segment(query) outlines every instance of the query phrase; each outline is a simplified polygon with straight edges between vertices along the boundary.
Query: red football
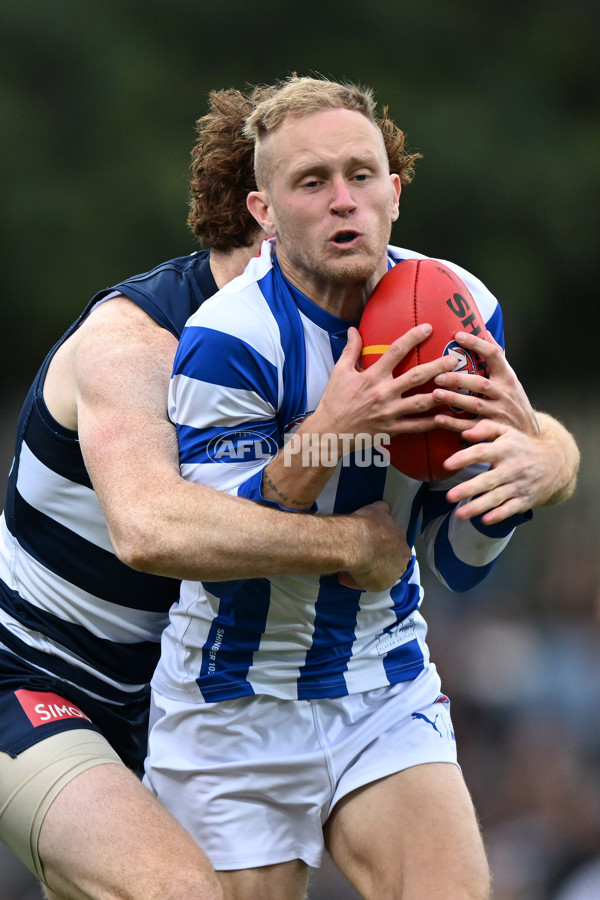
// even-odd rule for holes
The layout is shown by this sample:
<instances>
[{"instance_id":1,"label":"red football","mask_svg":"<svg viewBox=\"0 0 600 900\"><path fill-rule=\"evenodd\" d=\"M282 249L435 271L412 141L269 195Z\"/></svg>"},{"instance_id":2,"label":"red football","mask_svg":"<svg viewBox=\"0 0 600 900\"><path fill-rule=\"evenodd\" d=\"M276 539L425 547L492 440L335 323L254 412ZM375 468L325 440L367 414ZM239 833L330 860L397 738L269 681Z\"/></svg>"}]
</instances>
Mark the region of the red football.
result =
<instances>
[{"instance_id":1,"label":"red football","mask_svg":"<svg viewBox=\"0 0 600 900\"><path fill-rule=\"evenodd\" d=\"M359 327L363 343L361 365L364 370L374 363L394 340L416 325L427 322L433 326L433 333L412 351L394 371L396 377L416 365L434 360L452 352L462 361L457 370L487 376L487 366L483 358L464 349L453 338L458 330L469 331L483 338L487 337L485 324L473 298L463 281L448 267L434 259L407 259L392 267L381 280L366 304ZM450 475L443 467L444 460L464 446L459 434L437 428L428 432L393 436L387 446L391 464L409 477L423 481L442 480ZM459 408L439 406L430 414L447 413L460 418L472 418L470 414ZM423 385L404 394L431 392L435 386L432 380Z\"/></svg>"}]
</instances>

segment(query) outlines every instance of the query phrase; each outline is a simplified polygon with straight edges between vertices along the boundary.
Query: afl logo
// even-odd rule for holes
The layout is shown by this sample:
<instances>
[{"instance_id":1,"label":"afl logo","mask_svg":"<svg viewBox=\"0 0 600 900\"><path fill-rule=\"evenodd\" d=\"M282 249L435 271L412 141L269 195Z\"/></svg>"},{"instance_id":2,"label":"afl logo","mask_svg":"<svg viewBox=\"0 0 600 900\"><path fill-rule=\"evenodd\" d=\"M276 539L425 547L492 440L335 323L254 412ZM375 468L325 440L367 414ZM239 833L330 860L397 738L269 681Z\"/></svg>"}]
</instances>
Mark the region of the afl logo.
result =
<instances>
[{"instance_id":1,"label":"afl logo","mask_svg":"<svg viewBox=\"0 0 600 900\"><path fill-rule=\"evenodd\" d=\"M222 463L233 463L250 467L255 466L257 462L267 461L277 454L279 447L275 440L268 435L252 431L236 431L223 434L211 440L207 447L207 455L213 462Z\"/></svg>"},{"instance_id":2,"label":"afl logo","mask_svg":"<svg viewBox=\"0 0 600 900\"><path fill-rule=\"evenodd\" d=\"M458 363L454 371L474 375L480 374L475 356L472 353L461 346L456 341L452 341L446 345L442 355L453 355L458 359ZM474 392L463 389L458 389L457 392L467 395L473 395ZM452 406L451 409L457 413L464 412L463 408L456 406Z\"/></svg>"}]
</instances>

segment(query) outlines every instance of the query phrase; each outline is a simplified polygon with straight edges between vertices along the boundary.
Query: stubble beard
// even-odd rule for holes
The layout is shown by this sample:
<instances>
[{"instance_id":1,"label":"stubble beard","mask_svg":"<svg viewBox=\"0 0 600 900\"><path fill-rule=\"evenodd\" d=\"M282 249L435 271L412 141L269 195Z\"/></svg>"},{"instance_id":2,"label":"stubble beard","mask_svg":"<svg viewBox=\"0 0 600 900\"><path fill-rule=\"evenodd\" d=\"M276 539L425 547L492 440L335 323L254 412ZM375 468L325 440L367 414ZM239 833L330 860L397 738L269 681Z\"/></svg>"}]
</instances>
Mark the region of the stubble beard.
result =
<instances>
[{"instance_id":1,"label":"stubble beard","mask_svg":"<svg viewBox=\"0 0 600 900\"><path fill-rule=\"evenodd\" d=\"M364 251L357 255L355 250L339 251L337 256L323 259L301 255L290 254L290 260L297 271L303 271L309 281L319 283L325 286L333 284L340 285L350 285L365 282L371 278L375 272L380 261L380 254L376 254L372 249L365 255Z\"/></svg>"},{"instance_id":2,"label":"stubble beard","mask_svg":"<svg viewBox=\"0 0 600 900\"><path fill-rule=\"evenodd\" d=\"M286 247L287 267L291 266L292 271L288 272L293 283L312 284L317 290L326 289L333 285L348 286L364 284L371 279L386 256L391 230L391 224L386 233L382 227L376 235L358 248L330 248L318 243L312 247L304 243L305 235L295 227L286 228L284 222L280 222L280 233L277 242Z\"/></svg>"}]
</instances>

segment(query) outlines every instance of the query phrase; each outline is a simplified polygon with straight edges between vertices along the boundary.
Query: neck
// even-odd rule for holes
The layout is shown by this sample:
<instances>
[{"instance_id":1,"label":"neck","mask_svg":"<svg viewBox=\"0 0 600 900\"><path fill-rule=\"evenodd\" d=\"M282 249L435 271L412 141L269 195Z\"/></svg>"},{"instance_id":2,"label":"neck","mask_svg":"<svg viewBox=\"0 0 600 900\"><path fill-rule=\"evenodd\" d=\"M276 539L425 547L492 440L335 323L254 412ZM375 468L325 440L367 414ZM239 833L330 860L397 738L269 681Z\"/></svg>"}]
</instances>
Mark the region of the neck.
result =
<instances>
[{"instance_id":1,"label":"neck","mask_svg":"<svg viewBox=\"0 0 600 900\"><path fill-rule=\"evenodd\" d=\"M298 267L290 264L288 260L278 255L279 265L284 276L313 302L336 317L352 321L359 320L369 297L387 268L387 256L373 273L354 280L333 280L329 274L311 271L304 267Z\"/></svg>"},{"instance_id":2,"label":"neck","mask_svg":"<svg viewBox=\"0 0 600 900\"><path fill-rule=\"evenodd\" d=\"M367 282L363 282L356 284L331 284L324 286L317 292L302 290L309 298L327 312L341 319L352 321L356 321L360 319L367 300L374 286Z\"/></svg>"},{"instance_id":3,"label":"neck","mask_svg":"<svg viewBox=\"0 0 600 900\"><path fill-rule=\"evenodd\" d=\"M230 250L210 250L210 268L219 290L235 277L241 275L249 261L259 253L264 237L261 231L250 247L237 247Z\"/></svg>"}]
</instances>

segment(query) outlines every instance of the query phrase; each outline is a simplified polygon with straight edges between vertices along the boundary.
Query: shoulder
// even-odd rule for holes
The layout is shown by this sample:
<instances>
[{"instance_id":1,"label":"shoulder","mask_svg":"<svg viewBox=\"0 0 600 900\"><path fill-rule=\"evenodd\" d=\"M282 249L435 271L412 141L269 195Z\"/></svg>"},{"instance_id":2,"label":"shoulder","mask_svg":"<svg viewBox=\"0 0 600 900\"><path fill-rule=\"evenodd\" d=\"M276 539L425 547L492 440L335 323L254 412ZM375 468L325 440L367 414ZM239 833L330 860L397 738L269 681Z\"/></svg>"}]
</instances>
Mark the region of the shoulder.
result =
<instances>
[{"instance_id":1,"label":"shoulder","mask_svg":"<svg viewBox=\"0 0 600 900\"><path fill-rule=\"evenodd\" d=\"M175 258L161 263L150 270L128 278L113 285L111 289L127 297L140 307L160 325L168 330L178 338L187 319L194 313L207 297L211 296L218 290L210 269L208 251L199 251L189 255ZM108 291L103 291L94 298L96 302L106 296Z\"/></svg>"},{"instance_id":2,"label":"shoulder","mask_svg":"<svg viewBox=\"0 0 600 900\"><path fill-rule=\"evenodd\" d=\"M260 255L251 261L242 275L234 279L207 301L190 317L183 331L178 348L174 368L175 372L187 371L192 363L194 367L204 366L203 357L213 362L219 360L219 365L242 368L251 361L260 367L266 363L277 368L283 365L285 355L282 344L281 331L269 299L269 287L264 284L270 281L274 271L270 245L266 242Z\"/></svg>"},{"instance_id":3,"label":"shoulder","mask_svg":"<svg viewBox=\"0 0 600 900\"><path fill-rule=\"evenodd\" d=\"M212 328L245 339L250 335L265 329L270 330L276 325L270 309L270 280L274 277L273 256L273 247L270 241L265 241L260 255L252 259L242 274L231 281L198 308L187 321L186 328Z\"/></svg>"},{"instance_id":4,"label":"shoulder","mask_svg":"<svg viewBox=\"0 0 600 900\"><path fill-rule=\"evenodd\" d=\"M209 251L202 250L161 262L149 270L133 275L114 285L112 289L119 290L128 286L143 286L150 288L164 284L187 281L197 277L198 273L202 273L203 268L209 267Z\"/></svg>"}]
</instances>

